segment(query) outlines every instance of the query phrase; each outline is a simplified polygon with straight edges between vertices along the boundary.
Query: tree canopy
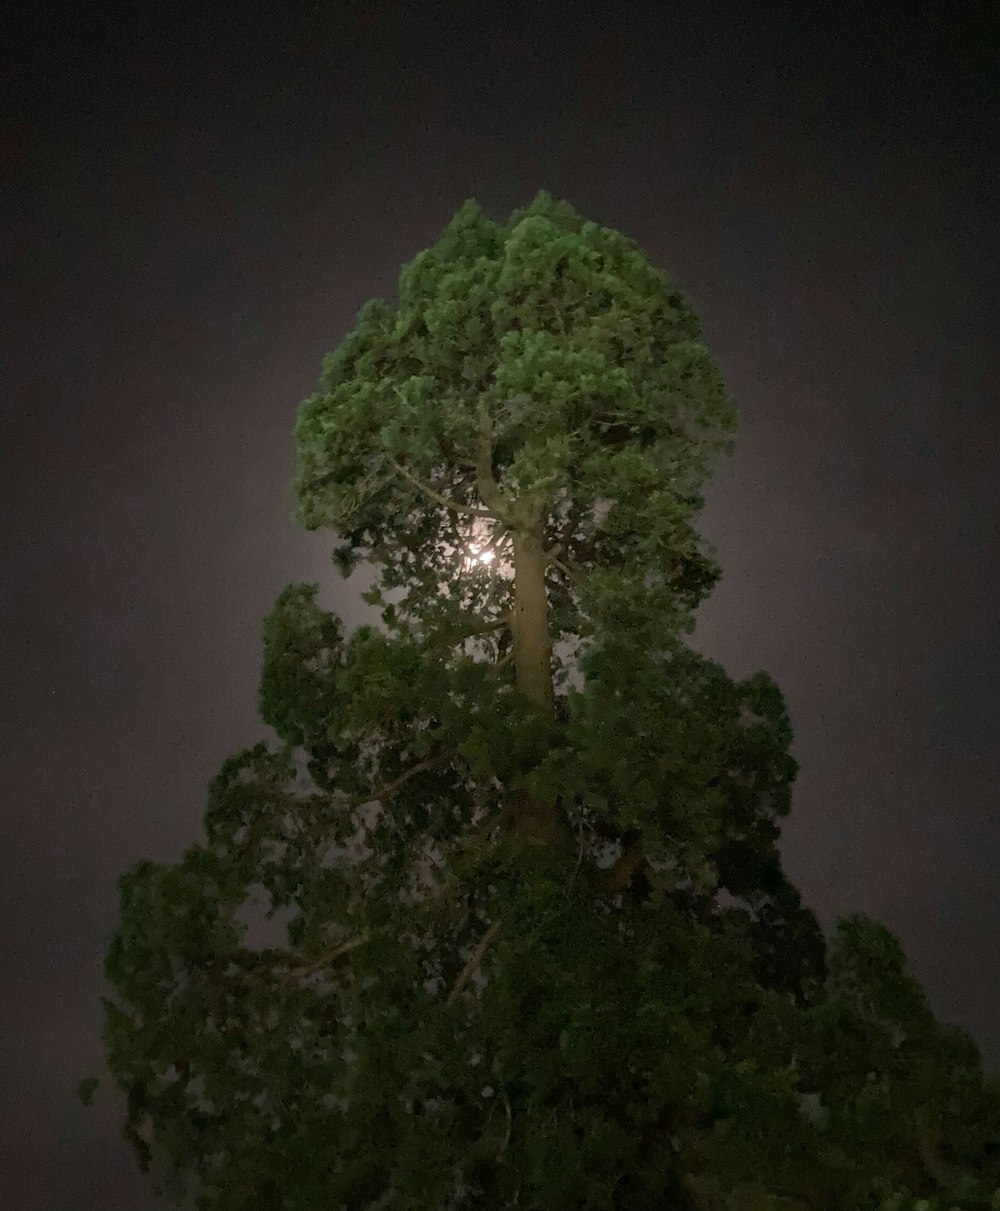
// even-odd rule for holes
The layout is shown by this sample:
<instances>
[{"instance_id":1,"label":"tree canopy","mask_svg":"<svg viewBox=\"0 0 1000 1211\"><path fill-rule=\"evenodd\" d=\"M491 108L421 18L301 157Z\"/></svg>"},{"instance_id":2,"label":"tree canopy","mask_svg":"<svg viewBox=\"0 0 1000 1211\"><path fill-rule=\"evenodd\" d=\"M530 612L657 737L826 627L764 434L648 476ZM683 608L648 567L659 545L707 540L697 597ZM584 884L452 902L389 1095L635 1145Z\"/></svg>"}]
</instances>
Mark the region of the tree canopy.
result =
<instances>
[{"instance_id":1,"label":"tree canopy","mask_svg":"<svg viewBox=\"0 0 1000 1211\"><path fill-rule=\"evenodd\" d=\"M782 869L776 842L796 774L789 715L777 685L763 672L738 682L684 640L720 569L695 527L708 477L734 435L736 412L684 294L632 241L542 194L500 225L466 202L437 241L402 269L396 300L370 302L324 366L318 391L302 404L296 426L298 515L307 527L332 531L340 570L370 564L383 625L347 632L309 583L288 586L265 623L259 713L277 737L230 758L210 786L203 836L174 865L141 864L121 879L121 924L107 960L106 1040L111 1070L128 1097L127 1131L143 1164L176 1202L210 1211L445 1211L449 1208L673 1211L1000 1209L1000 1096L969 1038L936 1022L893 937L876 922L851 917L828 942Z\"/></svg>"}]
</instances>

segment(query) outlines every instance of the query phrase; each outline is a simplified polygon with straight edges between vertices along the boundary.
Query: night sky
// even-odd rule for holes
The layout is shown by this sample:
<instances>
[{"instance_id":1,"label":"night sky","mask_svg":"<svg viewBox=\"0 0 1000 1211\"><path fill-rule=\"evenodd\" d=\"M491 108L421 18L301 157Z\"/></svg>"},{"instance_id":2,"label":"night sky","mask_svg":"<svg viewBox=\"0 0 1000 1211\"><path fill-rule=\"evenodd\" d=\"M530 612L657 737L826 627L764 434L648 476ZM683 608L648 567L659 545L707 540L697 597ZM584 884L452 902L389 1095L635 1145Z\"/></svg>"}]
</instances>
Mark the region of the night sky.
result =
<instances>
[{"instance_id":1,"label":"night sky","mask_svg":"<svg viewBox=\"0 0 1000 1211\"><path fill-rule=\"evenodd\" d=\"M899 933L939 1015L968 1029L1000 1068L1000 738L1000 419L996 347L1000 24L959 27L935 5L689 4L251 3L118 6L67 19L37 2L7 32L0 65L4 292L0 414L0 805L0 1088L0 1204L11 1211L137 1211L155 1205L119 1135L120 1107L107 1092L87 1111L73 1097L79 1078L100 1070L101 965L116 919L115 878L138 859L173 860L199 833L207 783L225 757L264 734L255 714L261 620L287 581L320 580L324 602L357 621L362 611L329 564L330 537L300 533L290 521L294 410L365 300L392 292L400 265L430 243L469 195L499 220L544 188L634 239L690 293L742 415L738 452L715 480L704 522L726 574L703 614L696 642L738 676L766 667L787 693L802 771L783 843L788 869L825 924L847 910L872 912Z\"/></svg>"}]
</instances>

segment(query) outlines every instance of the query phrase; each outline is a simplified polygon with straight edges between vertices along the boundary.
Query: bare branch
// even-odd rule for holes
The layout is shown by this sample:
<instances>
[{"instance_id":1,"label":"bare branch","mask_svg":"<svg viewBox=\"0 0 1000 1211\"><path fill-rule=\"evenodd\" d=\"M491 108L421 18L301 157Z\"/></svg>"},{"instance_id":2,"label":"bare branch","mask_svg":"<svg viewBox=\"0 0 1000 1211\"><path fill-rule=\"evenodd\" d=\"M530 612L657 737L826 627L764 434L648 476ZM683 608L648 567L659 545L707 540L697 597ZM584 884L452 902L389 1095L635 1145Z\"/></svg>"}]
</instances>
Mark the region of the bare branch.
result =
<instances>
[{"instance_id":1,"label":"bare branch","mask_svg":"<svg viewBox=\"0 0 1000 1211\"><path fill-rule=\"evenodd\" d=\"M452 1004L468 983L479 966L487 948L500 929L500 922L496 921L486 932L474 949L458 978L447 999L447 1004Z\"/></svg>"}]
</instances>

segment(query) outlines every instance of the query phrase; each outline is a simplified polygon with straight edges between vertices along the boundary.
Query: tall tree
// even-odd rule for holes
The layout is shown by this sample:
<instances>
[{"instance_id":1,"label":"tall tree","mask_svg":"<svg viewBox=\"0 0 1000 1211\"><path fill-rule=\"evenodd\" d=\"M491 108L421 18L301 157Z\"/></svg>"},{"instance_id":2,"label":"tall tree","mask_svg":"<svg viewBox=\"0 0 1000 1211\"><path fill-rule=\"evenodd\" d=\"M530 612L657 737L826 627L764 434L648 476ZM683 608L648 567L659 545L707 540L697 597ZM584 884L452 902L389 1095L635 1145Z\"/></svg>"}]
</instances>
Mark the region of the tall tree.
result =
<instances>
[{"instance_id":1,"label":"tall tree","mask_svg":"<svg viewBox=\"0 0 1000 1211\"><path fill-rule=\"evenodd\" d=\"M144 863L122 879L122 924L108 959L107 1042L112 1069L128 1096L128 1134L168 1191L209 1211L337 1209L828 1207L867 1179L824 1142L824 1126L802 1107L827 1075L818 1059L826 959L818 926L782 873L775 844L796 770L780 691L764 673L738 683L684 642L720 571L694 528L708 474L730 445L736 415L686 299L631 241L542 194L501 226L467 202L434 245L402 269L396 301L369 303L324 367L319 390L299 410L296 485L301 521L336 533L340 570L370 563L384 626L346 633L309 584L288 587L265 624L260 715L279 737L230 759L211 786L203 838L173 867ZM274 921L268 945L245 926L253 901Z\"/></svg>"}]
</instances>

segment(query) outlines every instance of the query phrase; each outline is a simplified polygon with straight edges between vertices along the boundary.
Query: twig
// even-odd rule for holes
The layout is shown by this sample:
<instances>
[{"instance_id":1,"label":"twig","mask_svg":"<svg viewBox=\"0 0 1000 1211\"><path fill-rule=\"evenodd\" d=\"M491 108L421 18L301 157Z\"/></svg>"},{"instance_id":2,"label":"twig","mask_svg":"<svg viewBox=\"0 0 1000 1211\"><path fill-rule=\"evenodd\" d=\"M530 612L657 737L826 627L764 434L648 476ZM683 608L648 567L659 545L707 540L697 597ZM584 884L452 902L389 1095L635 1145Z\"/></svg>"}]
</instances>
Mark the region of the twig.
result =
<instances>
[{"instance_id":1,"label":"twig","mask_svg":"<svg viewBox=\"0 0 1000 1211\"><path fill-rule=\"evenodd\" d=\"M447 1004L452 1004L467 984L479 966L487 948L499 930L500 922L496 921L486 932L474 949L458 978L447 999Z\"/></svg>"}]
</instances>

